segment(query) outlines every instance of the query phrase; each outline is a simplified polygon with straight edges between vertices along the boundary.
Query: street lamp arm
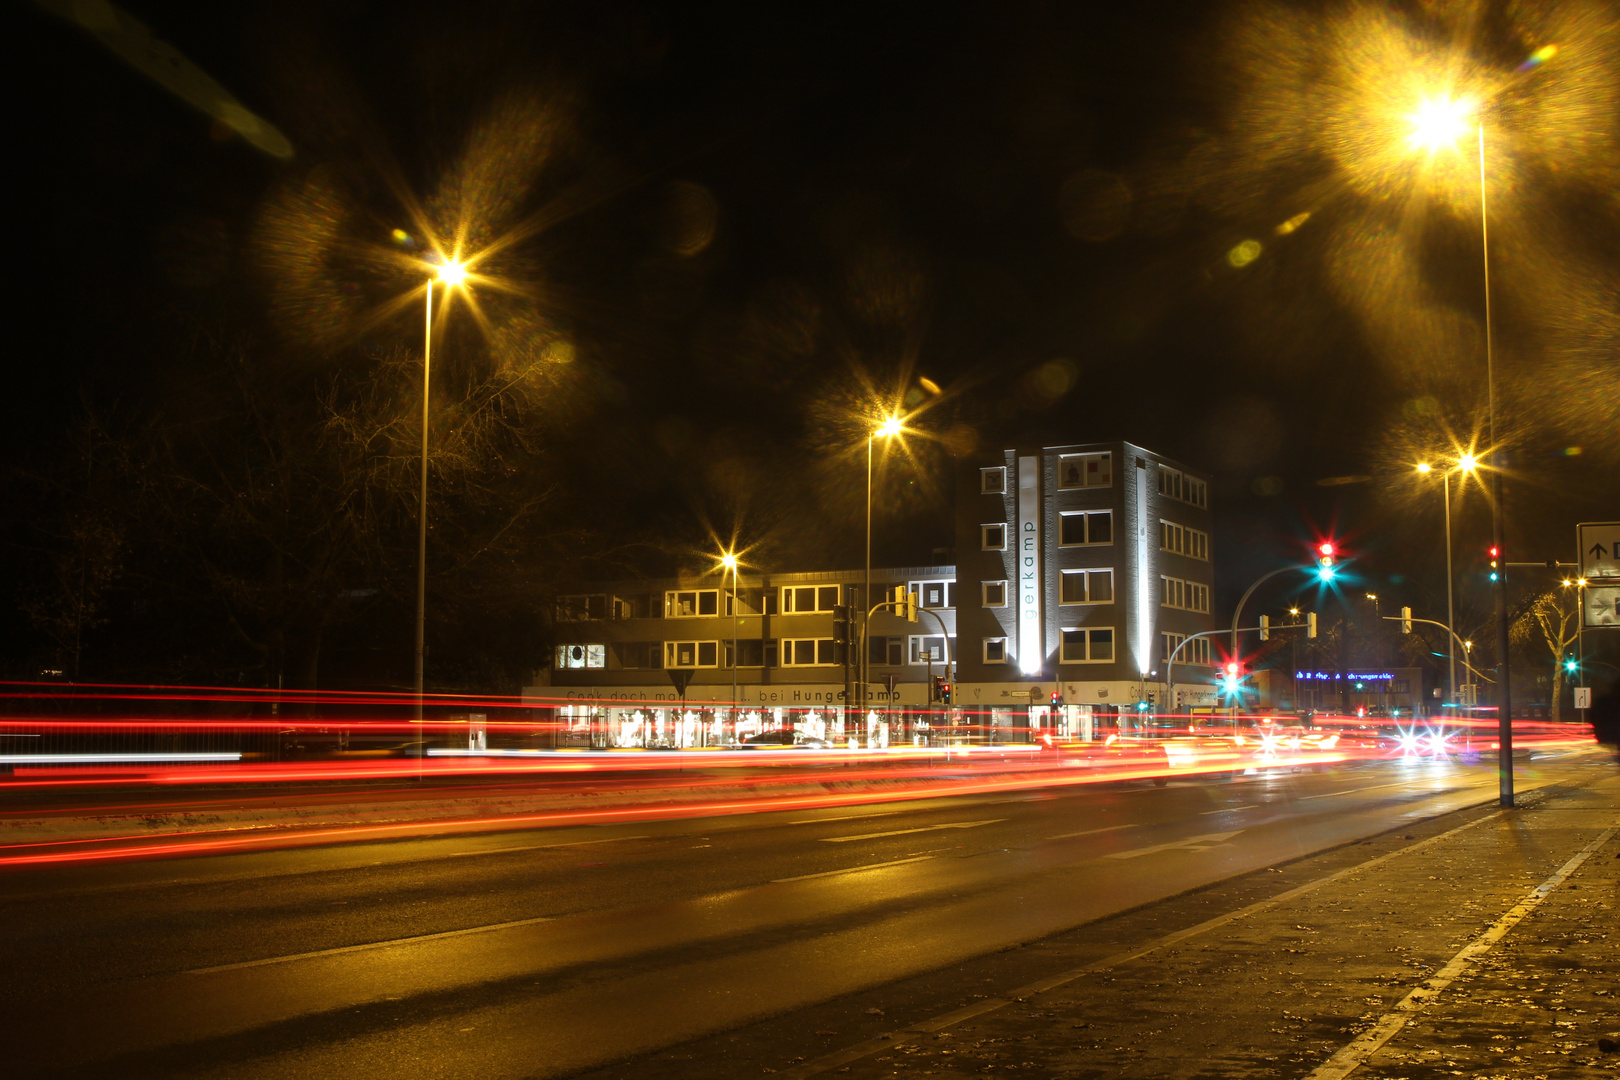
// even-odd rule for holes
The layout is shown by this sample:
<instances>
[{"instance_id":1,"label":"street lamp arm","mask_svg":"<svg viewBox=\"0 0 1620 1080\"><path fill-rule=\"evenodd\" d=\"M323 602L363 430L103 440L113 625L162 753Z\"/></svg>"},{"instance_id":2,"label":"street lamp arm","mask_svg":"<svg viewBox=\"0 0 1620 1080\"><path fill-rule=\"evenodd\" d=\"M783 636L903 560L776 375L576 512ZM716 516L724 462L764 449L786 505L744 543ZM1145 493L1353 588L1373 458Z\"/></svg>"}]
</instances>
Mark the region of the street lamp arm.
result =
<instances>
[{"instance_id":1,"label":"street lamp arm","mask_svg":"<svg viewBox=\"0 0 1620 1080\"><path fill-rule=\"evenodd\" d=\"M954 670L954 662L949 645L949 635L943 622L938 614L925 608L919 608L919 613L928 615L935 620L941 630L942 644L945 654L944 659L949 680L954 685L955 681ZM884 601L871 607L863 620L860 639L861 657L867 657L867 626L872 615L881 610L899 607L895 601ZM862 700L864 705L865 697L865 690L863 686ZM867 673L867 682L871 681Z\"/></svg>"},{"instance_id":2,"label":"street lamp arm","mask_svg":"<svg viewBox=\"0 0 1620 1080\"><path fill-rule=\"evenodd\" d=\"M1265 574L1250 585L1239 601L1235 609L1230 631L1232 648L1235 655L1237 648L1237 635L1239 631L1238 625L1243 607L1260 585L1272 578L1298 568L1294 566L1285 566Z\"/></svg>"},{"instance_id":3,"label":"street lamp arm","mask_svg":"<svg viewBox=\"0 0 1620 1080\"><path fill-rule=\"evenodd\" d=\"M1447 630L1453 640L1464 648L1464 654L1463 665L1475 676L1494 685L1495 679L1485 676L1471 665L1466 658L1468 650L1468 643L1461 639L1451 627L1439 621L1419 618L1407 619L1401 616L1386 616L1382 618L1386 621L1406 621L1437 626Z\"/></svg>"},{"instance_id":4,"label":"street lamp arm","mask_svg":"<svg viewBox=\"0 0 1620 1080\"><path fill-rule=\"evenodd\" d=\"M1230 631L1206 631L1189 635L1179 642L1171 654L1167 662L1167 671L1166 706L1174 711L1173 689L1174 685L1174 665L1178 654L1186 644L1196 639L1217 636L1228 633L1232 634L1235 650L1236 634L1241 633L1303 628L1309 624L1281 624L1276 626L1239 628L1234 624Z\"/></svg>"}]
</instances>

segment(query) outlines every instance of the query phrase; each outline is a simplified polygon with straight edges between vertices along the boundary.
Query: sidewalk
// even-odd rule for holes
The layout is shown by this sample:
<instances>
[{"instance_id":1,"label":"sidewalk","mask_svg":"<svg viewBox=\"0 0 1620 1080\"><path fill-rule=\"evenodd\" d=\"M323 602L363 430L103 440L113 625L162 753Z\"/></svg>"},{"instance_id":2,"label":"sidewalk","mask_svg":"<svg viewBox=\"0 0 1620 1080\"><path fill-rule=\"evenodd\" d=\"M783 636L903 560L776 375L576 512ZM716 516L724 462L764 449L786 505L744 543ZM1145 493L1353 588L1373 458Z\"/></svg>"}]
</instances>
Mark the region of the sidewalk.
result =
<instances>
[{"instance_id":1,"label":"sidewalk","mask_svg":"<svg viewBox=\"0 0 1620 1080\"><path fill-rule=\"evenodd\" d=\"M857 1077L1014 1075L1045 1077L1356 1077L1416 1080L1455 1076L1548 1080L1620 1073L1620 836L1620 775L1556 794L1503 814L1477 811L1446 823L1447 831L1299 885L1278 901L1261 901L1216 917L1191 933L1170 935L979 1002L968 1001L851 1049L781 1068L780 1075Z\"/></svg>"}]
</instances>

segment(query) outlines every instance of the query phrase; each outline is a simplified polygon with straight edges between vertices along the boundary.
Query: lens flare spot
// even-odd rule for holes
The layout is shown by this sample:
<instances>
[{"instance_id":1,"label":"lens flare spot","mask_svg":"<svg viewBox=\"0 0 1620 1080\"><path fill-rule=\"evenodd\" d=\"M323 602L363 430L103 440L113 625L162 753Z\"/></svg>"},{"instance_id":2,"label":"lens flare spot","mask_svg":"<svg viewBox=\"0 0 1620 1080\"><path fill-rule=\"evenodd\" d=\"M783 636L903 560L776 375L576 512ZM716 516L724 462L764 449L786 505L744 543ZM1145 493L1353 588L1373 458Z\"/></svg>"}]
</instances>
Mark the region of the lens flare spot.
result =
<instances>
[{"instance_id":1,"label":"lens flare spot","mask_svg":"<svg viewBox=\"0 0 1620 1080\"><path fill-rule=\"evenodd\" d=\"M1311 213L1307 211L1296 215L1277 226L1275 230L1276 235L1281 236L1289 235L1303 225L1310 218Z\"/></svg>"},{"instance_id":2,"label":"lens flare spot","mask_svg":"<svg viewBox=\"0 0 1620 1080\"><path fill-rule=\"evenodd\" d=\"M1520 72L1526 72L1550 60L1558 51L1559 47L1555 44L1548 44L1532 53L1517 69Z\"/></svg>"},{"instance_id":3,"label":"lens flare spot","mask_svg":"<svg viewBox=\"0 0 1620 1080\"><path fill-rule=\"evenodd\" d=\"M1245 267L1257 259L1261 254L1262 246L1259 242L1251 239L1243 241L1231 249L1227 254L1226 258L1230 265L1237 268Z\"/></svg>"},{"instance_id":4,"label":"lens flare spot","mask_svg":"<svg viewBox=\"0 0 1620 1080\"><path fill-rule=\"evenodd\" d=\"M398 228L391 229L391 237L395 243L403 247L414 247L415 243L414 239L409 233L402 229Z\"/></svg>"}]
</instances>

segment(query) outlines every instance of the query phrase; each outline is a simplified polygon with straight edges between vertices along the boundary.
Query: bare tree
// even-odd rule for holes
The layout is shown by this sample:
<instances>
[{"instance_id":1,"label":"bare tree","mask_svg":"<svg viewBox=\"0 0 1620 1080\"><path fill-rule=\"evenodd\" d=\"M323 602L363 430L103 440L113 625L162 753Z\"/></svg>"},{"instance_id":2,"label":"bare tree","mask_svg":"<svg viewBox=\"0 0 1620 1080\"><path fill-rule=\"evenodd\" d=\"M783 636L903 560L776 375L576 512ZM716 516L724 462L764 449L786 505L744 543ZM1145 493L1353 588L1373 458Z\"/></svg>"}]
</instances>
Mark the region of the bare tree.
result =
<instances>
[{"instance_id":1,"label":"bare tree","mask_svg":"<svg viewBox=\"0 0 1620 1080\"><path fill-rule=\"evenodd\" d=\"M1551 685L1551 721L1558 722L1561 717L1561 703L1564 675L1564 660L1567 649L1576 642L1579 630L1579 609L1577 594L1569 588L1548 590L1535 596L1514 622L1512 628L1512 640L1521 644L1543 643L1551 653L1553 662Z\"/></svg>"}]
</instances>

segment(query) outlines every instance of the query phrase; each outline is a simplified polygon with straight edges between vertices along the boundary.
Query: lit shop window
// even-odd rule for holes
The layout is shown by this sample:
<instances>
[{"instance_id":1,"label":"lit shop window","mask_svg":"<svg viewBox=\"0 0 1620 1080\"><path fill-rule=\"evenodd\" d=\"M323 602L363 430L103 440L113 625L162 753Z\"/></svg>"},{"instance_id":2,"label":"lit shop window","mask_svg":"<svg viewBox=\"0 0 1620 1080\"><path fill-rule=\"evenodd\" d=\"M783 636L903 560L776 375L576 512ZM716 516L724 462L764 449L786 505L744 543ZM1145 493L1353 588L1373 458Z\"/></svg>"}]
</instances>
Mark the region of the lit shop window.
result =
<instances>
[{"instance_id":1,"label":"lit shop window","mask_svg":"<svg viewBox=\"0 0 1620 1080\"><path fill-rule=\"evenodd\" d=\"M1112 603L1114 598L1111 569L1085 570L1062 571L1060 578L1060 602L1064 604L1091 604Z\"/></svg>"},{"instance_id":2,"label":"lit shop window","mask_svg":"<svg viewBox=\"0 0 1620 1080\"><path fill-rule=\"evenodd\" d=\"M1005 607L1007 602L1007 581L987 581L981 583L982 595L982 606L988 608L996 608Z\"/></svg>"},{"instance_id":3,"label":"lit shop window","mask_svg":"<svg viewBox=\"0 0 1620 1080\"><path fill-rule=\"evenodd\" d=\"M987 638L983 640L983 662L987 664L1001 664L1007 662L1007 638Z\"/></svg>"},{"instance_id":4,"label":"lit shop window","mask_svg":"<svg viewBox=\"0 0 1620 1080\"><path fill-rule=\"evenodd\" d=\"M1107 544L1112 544L1111 511L1083 512L1061 513L1059 541L1061 546L1073 546Z\"/></svg>"},{"instance_id":5,"label":"lit shop window","mask_svg":"<svg viewBox=\"0 0 1620 1080\"><path fill-rule=\"evenodd\" d=\"M781 644L782 666L787 667L820 666L831 666L839 663L837 643L831 637L817 639L784 639Z\"/></svg>"},{"instance_id":6,"label":"lit shop window","mask_svg":"<svg viewBox=\"0 0 1620 1080\"><path fill-rule=\"evenodd\" d=\"M840 603L840 585L821 585L819 586L784 586L781 591L781 613L786 614L798 614L822 612L832 612Z\"/></svg>"},{"instance_id":7,"label":"lit shop window","mask_svg":"<svg viewBox=\"0 0 1620 1080\"><path fill-rule=\"evenodd\" d=\"M718 666L719 654L719 643L715 641L665 641L664 646L664 667L669 668L712 668Z\"/></svg>"},{"instance_id":8,"label":"lit shop window","mask_svg":"<svg viewBox=\"0 0 1620 1080\"><path fill-rule=\"evenodd\" d=\"M1114 632L1112 628L1074 628L1062 630L1061 642L1061 663L1109 662L1114 659Z\"/></svg>"},{"instance_id":9,"label":"lit shop window","mask_svg":"<svg viewBox=\"0 0 1620 1080\"><path fill-rule=\"evenodd\" d=\"M665 593L665 618L705 617L719 615L719 591L715 589L706 590L673 590Z\"/></svg>"},{"instance_id":10,"label":"lit shop window","mask_svg":"<svg viewBox=\"0 0 1620 1080\"><path fill-rule=\"evenodd\" d=\"M981 469L981 493L992 494L1004 494L1006 489L1006 467L1001 467Z\"/></svg>"},{"instance_id":11,"label":"lit shop window","mask_svg":"<svg viewBox=\"0 0 1620 1080\"><path fill-rule=\"evenodd\" d=\"M562 669L581 668L601 669L606 667L606 646L602 644L566 644L557 646L556 668Z\"/></svg>"},{"instance_id":12,"label":"lit shop window","mask_svg":"<svg viewBox=\"0 0 1620 1080\"><path fill-rule=\"evenodd\" d=\"M1111 452L1088 454L1060 455L1058 466L1058 488L1065 489L1111 487Z\"/></svg>"},{"instance_id":13,"label":"lit shop window","mask_svg":"<svg viewBox=\"0 0 1620 1080\"><path fill-rule=\"evenodd\" d=\"M1006 528L1004 523L981 525L981 545L983 550L1006 550Z\"/></svg>"}]
</instances>

